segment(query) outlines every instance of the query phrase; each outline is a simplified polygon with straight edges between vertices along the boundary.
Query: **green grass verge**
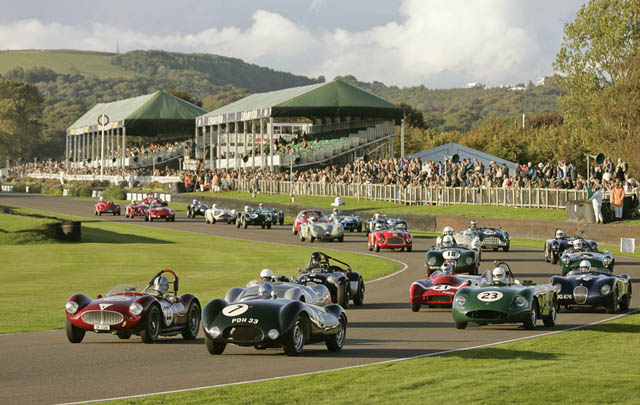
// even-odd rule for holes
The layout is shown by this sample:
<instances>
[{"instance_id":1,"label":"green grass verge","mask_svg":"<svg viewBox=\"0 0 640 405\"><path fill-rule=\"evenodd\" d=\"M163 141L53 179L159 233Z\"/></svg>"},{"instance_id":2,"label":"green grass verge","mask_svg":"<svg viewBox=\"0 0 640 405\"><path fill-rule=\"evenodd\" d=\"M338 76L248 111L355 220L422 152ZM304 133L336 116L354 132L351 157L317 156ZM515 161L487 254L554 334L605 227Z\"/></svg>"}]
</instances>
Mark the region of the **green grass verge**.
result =
<instances>
[{"instance_id":1,"label":"green grass verge","mask_svg":"<svg viewBox=\"0 0 640 405\"><path fill-rule=\"evenodd\" d=\"M82 243L67 243L59 242L25 245L0 245L1 268L0 277L3 282L3 292L0 296L0 333L57 329L64 328L64 303L70 295L79 292L92 296L105 293L117 284L145 285L157 271L167 268L175 270L181 279L181 292L193 292L203 304L216 297L222 297L230 287L243 286L251 279L257 278L261 268L269 267L277 274L297 275L297 268L305 266L309 256L317 247L304 248L258 243L135 225L89 220L85 218L82 225ZM371 256L340 252L336 256L353 265L368 280L399 270L400 264ZM34 210L18 210L23 212L42 213ZM3 222L0 228L6 228ZM269 231L265 230L266 239Z\"/></svg>"},{"instance_id":2,"label":"green grass verge","mask_svg":"<svg viewBox=\"0 0 640 405\"><path fill-rule=\"evenodd\" d=\"M22 245L38 243L55 242L54 235L51 231L51 229L45 226L56 221L46 219L32 218L8 214L0 213L0 245Z\"/></svg>"},{"instance_id":3,"label":"green grass verge","mask_svg":"<svg viewBox=\"0 0 640 405\"><path fill-rule=\"evenodd\" d=\"M335 402L352 404L427 403L471 403L484 404L507 403L600 403L637 404L640 388L640 314L574 331L528 340L432 357L298 377L142 398L114 402L132 404L166 404L179 402L183 404L215 403L234 404L321 404L335 401L336 382L348 382L348 390ZM465 331L459 331L460 339L464 339Z\"/></svg>"}]
</instances>

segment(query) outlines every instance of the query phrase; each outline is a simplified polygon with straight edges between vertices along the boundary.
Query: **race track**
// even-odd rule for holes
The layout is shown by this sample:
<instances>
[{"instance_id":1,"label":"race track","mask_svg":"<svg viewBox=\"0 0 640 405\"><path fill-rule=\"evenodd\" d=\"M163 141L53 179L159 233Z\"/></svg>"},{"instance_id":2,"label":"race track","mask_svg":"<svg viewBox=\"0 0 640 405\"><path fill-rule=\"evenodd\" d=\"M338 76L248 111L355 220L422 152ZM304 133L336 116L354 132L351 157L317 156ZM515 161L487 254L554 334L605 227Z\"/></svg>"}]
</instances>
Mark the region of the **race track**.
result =
<instances>
[{"instance_id":1,"label":"race track","mask_svg":"<svg viewBox=\"0 0 640 405\"><path fill-rule=\"evenodd\" d=\"M373 254L403 262L408 266L407 270L378 281L368 282L364 306L347 308L349 325L345 347L340 353L329 353L324 344L306 345L302 357L286 357L281 349L260 351L249 348L229 346L222 356L210 356L203 343L202 332L195 342L184 342L181 337L161 338L158 344L146 345L136 336L127 341L110 336L88 333L81 344L69 344L63 330L0 335L0 388L3 403L55 403L94 400L260 379L297 374L422 355L441 351L494 343L571 328L611 317L602 311L597 313L560 313L555 328L544 328L540 320L536 329L531 332L516 325L478 327L472 324L465 330L455 330L450 309L423 309L416 314L410 311L408 292L410 283L425 276L424 262L425 252L433 244L433 240L415 239L413 252L382 251ZM91 202L36 195L4 194L0 195L0 205L29 208L76 216L83 213L90 218L251 240L306 246L291 234L291 225L277 226L270 230L251 227L246 230L225 224L207 225L202 218L188 220L182 211L174 223L160 222L146 223L140 218L133 220L110 216L93 217ZM545 284L550 276L559 272L559 267L544 262L542 248L538 249L512 247L509 253L483 251L481 271L490 267L494 259L507 260L518 278ZM326 248L368 253L364 234L346 233L344 243L315 243L319 250ZM630 274L635 283L640 279L640 261L619 256L616 261L616 272ZM199 297L203 305L214 297ZM630 307L636 308L638 300L635 296ZM60 310L64 311L64 302L60 302ZM350 263L356 270L358 263Z\"/></svg>"}]
</instances>

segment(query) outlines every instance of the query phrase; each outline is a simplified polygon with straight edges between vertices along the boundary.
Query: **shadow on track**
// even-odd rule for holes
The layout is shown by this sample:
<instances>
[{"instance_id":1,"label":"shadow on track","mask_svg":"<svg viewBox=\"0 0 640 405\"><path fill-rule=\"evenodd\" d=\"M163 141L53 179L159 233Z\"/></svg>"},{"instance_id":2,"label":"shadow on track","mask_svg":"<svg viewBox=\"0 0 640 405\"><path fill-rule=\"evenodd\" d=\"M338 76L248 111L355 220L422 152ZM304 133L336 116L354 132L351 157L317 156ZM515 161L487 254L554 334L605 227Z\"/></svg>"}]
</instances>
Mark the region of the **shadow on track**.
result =
<instances>
[{"instance_id":1,"label":"shadow on track","mask_svg":"<svg viewBox=\"0 0 640 405\"><path fill-rule=\"evenodd\" d=\"M82 227L82 243L95 243L118 244L132 244L136 243L155 244L172 244L176 242L142 236L126 234L88 227Z\"/></svg>"}]
</instances>

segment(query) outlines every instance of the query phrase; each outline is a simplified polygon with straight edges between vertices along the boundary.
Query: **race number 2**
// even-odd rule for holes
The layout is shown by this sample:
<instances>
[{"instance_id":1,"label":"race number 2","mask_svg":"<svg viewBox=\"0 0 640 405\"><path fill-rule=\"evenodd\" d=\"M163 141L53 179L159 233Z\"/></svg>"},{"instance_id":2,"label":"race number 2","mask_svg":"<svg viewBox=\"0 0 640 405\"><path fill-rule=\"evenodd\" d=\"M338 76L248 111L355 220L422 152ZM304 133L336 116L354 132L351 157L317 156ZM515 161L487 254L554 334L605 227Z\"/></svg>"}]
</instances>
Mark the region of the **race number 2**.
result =
<instances>
[{"instance_id":1,"label":"race number 2","mask_svg":"<svg viewBox=\"0 0 640 405\"><path fill-rule=\"evenodd\" d=\"M499 300L503 297L502 293L498 291L486 291L482 292L477 295L477 299L484 302L493 302Z\"/></svg>"}]
</instances>

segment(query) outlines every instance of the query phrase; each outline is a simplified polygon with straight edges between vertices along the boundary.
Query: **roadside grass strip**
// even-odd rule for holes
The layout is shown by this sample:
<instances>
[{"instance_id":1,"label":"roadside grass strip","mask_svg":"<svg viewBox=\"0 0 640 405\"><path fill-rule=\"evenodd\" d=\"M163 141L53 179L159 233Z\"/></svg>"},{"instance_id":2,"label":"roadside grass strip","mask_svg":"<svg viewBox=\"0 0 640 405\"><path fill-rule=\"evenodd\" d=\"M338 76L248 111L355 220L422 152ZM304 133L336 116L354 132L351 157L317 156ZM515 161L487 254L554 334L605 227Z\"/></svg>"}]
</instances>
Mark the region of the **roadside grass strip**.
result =
<instances>
[{"instance_id":1,"label":"roadside grass strip","mask_svg":"<svg viewBox=\"0 0 640 405\"><path fill-rule=\"evenodd\" d=\"M616 316L611 322L593 324L576 330L551 332L544 336L484 347L428 354L423 357L387 362L375 365L350 367L341 370L270 379L264 381L230 384L212 388L177 391L173 393L123 398L108 403L127 404L192 404L209 403L232 404L323 404L328 403L367 404L394 404L418 402L427 404L458 403L490 404L501 403L518 403L637 404L640 388L640 314ZM465 331L454 332L456 339L465 339ZM336 387L345 387L349 389L336 392ZM347 350L335 356L349 355Z\"/></svg>"},{"instance_id":2,"label":"roadside grass strip","mask_svg":"<svg viewBox=\"0 0 640 405\"><path fill-rule=\"evenodd\" d=\"M297 270L306 266L309 255L319 247L297 247L247 241L179 231L81 218L82 222L82 243L57 242L20 245L2 244L0 250L3 264L0 270L0 277L3 281L3 293L0 297L0 333L8 333L65 328L64 303L73 293L84 293L91 297L103 294L118 284L133 284L142 287L161 269L174 269L180 278L180 293L190 292L197 295L203 305L213 298L222 297L230 287L244 287L249 280L258 278L261 268L271 268L275 274L297 275ZM341 252L337 256L348 263L368 281L389 274L403 267L400 263L366 255ZM0 219L0 230L10 227L2 215ZM31 210L18 210L25 212L44 213Z\"/></svg>"},{"instance_id":3,"label":"roadside grass strip","mask_svg":"<svg viewBox=\"0 0 640 405\"><path fill-rule=\"evenodd\" d=\"M50 219L32 218L2 213L0 213L0 245L24 245L38 243L46 243L55 241L54 236L48 228L44 225L56 222Z\"/></svg>"}]
</instances>

